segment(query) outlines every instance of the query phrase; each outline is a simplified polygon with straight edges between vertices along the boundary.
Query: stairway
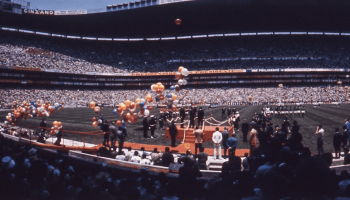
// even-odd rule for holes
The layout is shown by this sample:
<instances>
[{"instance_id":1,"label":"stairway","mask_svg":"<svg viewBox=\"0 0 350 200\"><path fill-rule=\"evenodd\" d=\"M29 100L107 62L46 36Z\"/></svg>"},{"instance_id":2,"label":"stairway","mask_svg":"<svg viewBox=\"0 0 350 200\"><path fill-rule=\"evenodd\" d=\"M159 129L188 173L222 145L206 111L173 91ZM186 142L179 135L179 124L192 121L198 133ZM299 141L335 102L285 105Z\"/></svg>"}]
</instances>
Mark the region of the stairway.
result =
<instances>
[{"instance_id":1,"label":"stairway","mask_svg":"<svg viewBox=\"0 0 350 200\"><path fill-rule=\"evenodd\" d=\"M195 135L193 133L193 128L189 128L186 132L185 136L185 140L184 143L189 143L194 145L195 143Z\"/></svg>"},{"instance_id":2,"label":"stairway","mask_svg":"<svg viewBox=\"0 0 350 200\"><path fill-rule=\"evenodd\" d=\"M209 159L209 170L220 171L221 171L223 163L227 161L227 159L218 160L217 158L217 160Z\"/></svg>"}]
</instances>

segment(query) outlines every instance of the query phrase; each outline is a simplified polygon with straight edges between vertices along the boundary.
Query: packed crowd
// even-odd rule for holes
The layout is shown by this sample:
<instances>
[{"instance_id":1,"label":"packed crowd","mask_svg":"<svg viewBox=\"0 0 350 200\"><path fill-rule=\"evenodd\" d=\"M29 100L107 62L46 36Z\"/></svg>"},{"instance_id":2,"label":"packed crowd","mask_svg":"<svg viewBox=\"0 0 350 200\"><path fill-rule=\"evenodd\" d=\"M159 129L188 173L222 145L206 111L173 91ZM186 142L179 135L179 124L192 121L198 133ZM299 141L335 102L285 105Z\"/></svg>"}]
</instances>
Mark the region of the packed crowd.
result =
<instances>
[{"instance_id":1,"label":"packed crowd","mask_svg":"<svg viewBox=\"0 0 350 200\"><path fill-rule=\"evenodd\" d=\"M179 65L183 65L189 69L196 70L228 69L295 68L347 68L349 64L348 38L309 36L281 36L225 38L203 39L197 39L180 41L142 42L133 43L97 42L66 40L33 36L25 37L4 35L0 39L0 67L7 68L12 68L16 66L39 68L43 70L80 74L89 73L114 73L147 72L175 71ZM218 61L203 61L200 59L224 59L227 58L236 58L236 60ZM171 62L172 60L192 59L194 62ZM298 59L276 59L273 57L293 57ZM247 59L247 57L265 57L268 59ZM297 57L307 57L306 61Z\"/></svg>"},{"instance_id":2,"label":"packed crowd","mask_svg":"<svg viewBox=\"0 0 350 200\"><path fill-rule=\"evenodd\" d=\"M294 200L305 199L327 199L341 200L350 198L350 174L345 170L338 175L328 167L332 164L332 153L325 153L321 156L311 156L310 150L302 145L302 139L296 129L291 129L295 131L287 141L283 141L283 137L270 137L268 131L252 125L258 132L257 137L259 144L254 150L253 156L242 161L232 153L227 161L223 164L221 172L218 176L210 179L200 178L202 174L190 153L181 156L176 160L180 165L178 178L161 173L159 175L149 174L147 168L141 169L140 173L113 168L99 164L82 161L69 157L29 146L21 146L13 141L8 140L0 135L0 155L1 159L0 172L1 177L0 182L1 199L115 199L239 199L246 200L255 199L260 200L290 199ZM149 155L141 150L132 152L128 148L123 155L118 155L116 159L121 160L129 159L133 162L148 165L143 160L148 156L156 158L161 157L164 161L164 154L172 157L167 164L162 160L162 165L166 166L175 161L172 153L168 151L161 155L156 150ZM102 147L97 154L102 154L107 150ZM137 154L142 154L141 158Z\"/></svg>"},{"instance_id":3,"label":"packed crowd","mask_svg":"<svg viewBox=\"0 0 350 200\"><path fill-rule=\"evenodd\" d=\"M346 98L348 91L345 87L331 86L326 87L295 87L273 88L239 88L221 89L217 88L197 89L183 89L176 93L181 103L209 104L230 105L249 103L257 104L260 103L300 103L325 102L329 103L334 102L346 102L349 100ZM59 103L64 102L66 107L71 107L88 106L89 102L96 102L102 105L115 107L120 103L130 100L133 101L137 98L144 98L148 94L152 94L155 98L156 94L148 90L103 90L99 91L95 90L55 90L33 89L15 89L10 88L6 89L0 89L0 108L5 109L11 108L13 102L18 101L41 100L52 103ZM164 94L175 92L170 90L164 90Z\"/></svg>"}]
</instances>

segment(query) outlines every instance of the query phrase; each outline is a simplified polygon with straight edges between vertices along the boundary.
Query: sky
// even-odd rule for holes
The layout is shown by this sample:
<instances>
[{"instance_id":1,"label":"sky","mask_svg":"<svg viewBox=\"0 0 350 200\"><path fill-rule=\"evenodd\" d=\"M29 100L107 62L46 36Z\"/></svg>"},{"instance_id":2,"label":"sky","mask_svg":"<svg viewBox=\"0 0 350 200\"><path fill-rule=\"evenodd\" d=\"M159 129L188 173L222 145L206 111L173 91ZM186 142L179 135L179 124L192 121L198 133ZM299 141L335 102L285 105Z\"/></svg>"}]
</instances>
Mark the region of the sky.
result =
<instances>
[{"instance_id":1,"label":"sky","mask_svg":"<svg viewBox=\"0 0 350 200\"><path fill-rule=\"evenodd\" d=\"M30 3L30 9L51 10L70 10L87 9L106 8L106 5L119 4L117 3L130 2L134 0L23 0L25 1L29 1ZM15 1L22 1L20 0L12 0Z\"/></svg>"}]
</instances>

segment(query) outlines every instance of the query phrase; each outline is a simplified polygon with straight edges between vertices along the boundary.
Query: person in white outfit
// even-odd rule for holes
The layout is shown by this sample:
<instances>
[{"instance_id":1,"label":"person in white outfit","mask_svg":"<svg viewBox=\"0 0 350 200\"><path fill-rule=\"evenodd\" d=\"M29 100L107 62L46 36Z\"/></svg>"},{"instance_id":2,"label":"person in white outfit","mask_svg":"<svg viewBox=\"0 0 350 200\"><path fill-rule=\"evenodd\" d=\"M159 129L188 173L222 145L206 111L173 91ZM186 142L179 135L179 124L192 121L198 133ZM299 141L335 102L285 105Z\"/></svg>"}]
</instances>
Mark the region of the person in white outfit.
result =
<instances>
[{"instance_id":1,"label":"person in white outfit","mask_svg":"<svg viewBox=\"0 0 350 200\"><path fill-rule=\"evenodd\" d=\"M222 135L220 131L219 133L219 129L220 128L216 127L216 131L213 134L212 139L214 143L214 159L216 159L217 151L219 151L219 159L222 159L221 144L222 139Z\"/></svg>"}]
</instances>

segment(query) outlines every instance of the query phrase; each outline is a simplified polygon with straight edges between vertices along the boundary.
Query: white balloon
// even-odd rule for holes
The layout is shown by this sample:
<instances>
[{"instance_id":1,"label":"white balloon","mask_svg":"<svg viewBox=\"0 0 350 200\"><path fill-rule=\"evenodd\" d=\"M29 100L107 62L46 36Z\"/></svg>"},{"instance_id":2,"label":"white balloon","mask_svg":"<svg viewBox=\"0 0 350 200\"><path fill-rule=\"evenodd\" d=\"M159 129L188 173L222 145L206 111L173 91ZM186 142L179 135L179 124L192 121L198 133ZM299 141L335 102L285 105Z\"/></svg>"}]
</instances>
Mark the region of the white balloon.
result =
<instances>
[{"instance_id":1,"label":"white balloon","mask_svg":"<svg viewBox=\"0 0 350 200\"><path fill-rule=\"evenodd\" d=\"M57 134L59 131L60 130L55 130L53 131Z\"/></svg>"},{"instance_id":2,"label":"white balloon","mask_svg":"<svg viewBox=\"0 0 350 200\"><path fill-rule=\"evenodd\" d=\"M154 88L155 84L152 84L151 86L151 90L154 91L155 91Z\"/></svg>"},{"instance_id":3,"label":"white balloon","mask_svg":"<svg viewBox=\"0 0 350 200\"><path fill-rule=\"evenodd\" d=\"M60 104L56 103L53 105L57 106Z\"/></svg>"},{"instance_id":4,"label":"white balloon","mask_svg":"<svg viewBox=\"0 0 350 200\"><path fill-rule=\"evenodd\" d=\"M187 80L183 79L183 85L187 85Z\"/></svg>"},{"instance_id":5,"label":"white balloon","mask_svg":"<svg viewBox=\"0 0 350 200\"><path fill-rule=\"evenodd\" d=\"M39 101L41 102L39 103L44 104L44 101L42 100Z\"/></svg>"},{"instance_id":6,"label":"white balloon","mask_svg":"<svg viewBox=\"0 0 350 200\"><path fill-rule=\"evenodd\" d=\"M146 101L143 97L141 100L141 102L145 102Z\"/></svg>"},{"instance_id":7,"label":"white balloon","mask_svg":"<svg viewBox=\"0 0 350 200\"><path fill-rule=\"evenodd\" d=\"M183 79L179 79L178 82L179 85L183 85L184 81Z\"/></svg>"},{"instance_id":8,"label":"white balloon","mask_svg":"<svg viewBox=\"0 0 350 200\"><path fill-rule=\"evenodd\" d=\"M188 76L189 73L187 68L183 68L181 72L183 74L181 75Z\"/></svg>"},{"instance_id":9,"label":"white balloon","mask_svg":"<svg viewBox=\"0 0 350 200\"><path fill-rule=\"evenodd\" d=\"M178 104L179 102L179 100L175 100L174 99L173 104Z\"/></svg>"},{"instance_id":10,"label":"white balloon","mask_svg":"<svg viewBox=\"0 0 350 200\"><path fill-rule=\"evenodd\" d=\"M150 114L150 111L147 109L144 110L144 115L147 116Z\"/></svg>"}]
</instances>

